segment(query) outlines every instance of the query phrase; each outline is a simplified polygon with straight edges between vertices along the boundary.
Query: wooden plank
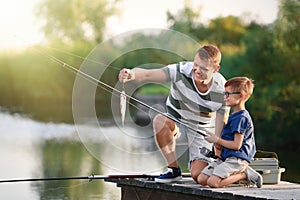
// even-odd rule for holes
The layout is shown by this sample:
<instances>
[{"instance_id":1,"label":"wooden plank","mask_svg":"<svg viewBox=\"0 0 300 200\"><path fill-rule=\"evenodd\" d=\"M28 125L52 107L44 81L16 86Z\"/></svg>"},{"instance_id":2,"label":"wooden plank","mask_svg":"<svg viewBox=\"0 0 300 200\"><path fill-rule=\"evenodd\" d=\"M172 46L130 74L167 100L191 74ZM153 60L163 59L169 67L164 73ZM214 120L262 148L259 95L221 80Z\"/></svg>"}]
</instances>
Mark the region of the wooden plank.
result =
<instances>
[{"instance_id":1,"label":"wooden plank","mask_svg":"<svg viewBox=\"0 0 300 200\"><path fill-rule=\"evenodd\" d=\"M118 187L121 187L122 196L122 200L149 199L156 199L154 200L165 199L167 200L172 199L179 199L183 200L188 199L228 199L243 200L247 199L252 200L281 199L300 199L300 185L295 183L283 182L278 183L280 184L273 184L265 185L261 188L251 187L244 187L238 184L234 184L224 188L216 188L216 189L205 187L195 183L191 178L184 178L183 181L171 184L171 183L166 184L158 183L144 179L107 179L104 181L112 182L116 183Z\"/></svg>"}]
</instances>

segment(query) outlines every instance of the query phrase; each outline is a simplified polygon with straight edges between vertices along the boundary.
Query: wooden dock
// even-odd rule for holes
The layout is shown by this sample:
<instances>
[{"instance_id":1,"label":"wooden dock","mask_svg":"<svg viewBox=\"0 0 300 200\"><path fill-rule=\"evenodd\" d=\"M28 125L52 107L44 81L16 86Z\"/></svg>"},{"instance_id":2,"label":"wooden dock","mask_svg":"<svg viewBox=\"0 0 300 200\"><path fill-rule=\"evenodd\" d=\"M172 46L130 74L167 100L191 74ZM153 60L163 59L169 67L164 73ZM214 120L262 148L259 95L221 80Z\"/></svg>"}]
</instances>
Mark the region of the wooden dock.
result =
<instances>
[{"instance_id":1,"label":"wooden dock","mask_svg":"<svg viewBox=\"0 0 300 200\"><path fill-rule=\"evenodd\" d=\"M174 200L178 199L182 200L193 199L206 199L204 200L218 199L251 200L251 199L255 200L278 199L282 200L293 199L293 200L300 199L300 184L281 181L277 184L266 184L261 187L263 188L247 187L237 184L233 184L227 187L215 189L201 186L202 185L197 184L190 178L184 178L180 182L169 184L158 183L145 179L107 179L104 181L116 183L117 186L121 188L121 196L122 200L160 200L158 199L167 200Z\"/></svg>"}]
</instances>

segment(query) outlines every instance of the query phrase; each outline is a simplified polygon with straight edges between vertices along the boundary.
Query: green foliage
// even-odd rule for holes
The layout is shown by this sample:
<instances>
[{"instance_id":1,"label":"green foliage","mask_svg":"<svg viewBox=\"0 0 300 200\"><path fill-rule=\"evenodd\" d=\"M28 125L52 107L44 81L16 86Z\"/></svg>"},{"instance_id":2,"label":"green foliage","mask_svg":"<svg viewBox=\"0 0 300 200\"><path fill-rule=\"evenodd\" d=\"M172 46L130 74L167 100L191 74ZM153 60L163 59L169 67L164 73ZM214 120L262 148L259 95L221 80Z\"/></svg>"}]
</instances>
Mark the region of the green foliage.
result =
<instances>
[{"instance_id":1,"label":"green foliage","mask_svg":"<svg viewBox=\"0 0 300 200\"><path fill-rule=\"evenodd\" d=\"M281 7L280 13L290 13L282 15L276 22L274 26L262 27L259 29L248 31L243 40L246 47L245 55L241 58L245 63L245 71L251 69L252 64L252 69L249 74L256 80L255 103L253 99L251 106L256 123L257 130L267 134L258 136L263 142L274 141L278 143L287 142L281 139L283 137L293 143L300 140L299 136L296 129L300 120L299 112L300 108L299 100L300 94L299 78L300 76L299 64L300 60L299 37L300 32L299 25L299 20L300 2L292 1L283 1ZM289 4L294 3L291 8ZM282 23L287 21L290 23Z\"/></svg>"},{"instance_id":2,"label":"green foliage","mask_svg":"<svg viewBox=\"0 0 300 200\"><path fill-rule=\"evenodd\" d=\"M169 12L167 14L167 19L170 28L188 35L191 37L195 38L200 41L207 40L214 43L218 46L226 44L231 44L238 45L243 35L246 31L246 27L241 19L232 15L224 17L218 17L209 21L208 25L203 24L199 22L200 15L201 11L201 7L197 8L192 8L189 4L185 4L184 8L178 12L177 17Z\"/></svg>"},{"instance_id":3,"label":"green foliage","mask_svg":"<svg viewBox=\"0 0 300 200\"><path fill-rule=\"evenodd\" d=\"M47 120L70 122L72 121L71 109L72 93L73 85L75 74L63 68L57 63L47 57L46 54L50 54L74 66L79 67L82 61L80 58L66 56L60 51L43 47L34 47L25 51L13 52L2 52L0 55L1 59L0 70L0 86L2 93L0 100L0 105L17 109L17 111L21 111L32 115L34 118L49 121ZM80 48L81 50L73 48L73 53L84 56L87 53L85 48ZM72 51L65 50L69 53ZM61 113L65 113L61 117ZM69 112L69 115L64 115Z\"/></svg>"},{"instance_id":4,"label":"green foliage","mask_svg":"<svg viewBox=\"0 0 300 200\"><path fill-rule=\"evenodd\" d=\"M252 115L256 128L256 138L259 143L299 143L300 139L297 128L300 120L300 65L300 2L296 0L281 0L279 9L278 18L273 24L265 25L258 24L254 21L245 24L242 19L233 16L219 17L206 24L199 23L200 12L201 8L191 8L188 3L176 16L168 11L168 21L172 29L186 34L194 38L201 44L210 43L218 45L222 52L221 72L227 78L238 76L248 76L255 80L254 94L246 105ZM197 48L183 42L179 44L165 36L138 34L126 39L121 43L112 43L102 48L102 52L96 52L95 57L90 57L83 62L83 58L89 53L96 43L102 40L101 34L104 29L104 23L108 16L112 15L114 10L106 1L86 2L81 0L73 1L52 1L46 0L41 3L38 13L47 20L43 30L55 48L43 47L49 53L69 64L78 67L84 63L99 70L99 66L105 66L101 81L112 85L116 85L118 72L122 67L131 68L136 66L149 67L160 67L166 64L173 63L187 59L192 60L196 49ZM55 114L60 115L71 111L72 89L75 75L62 68L56 63L32 50L24 52L3 52L0 56L0 87L1 91L0 106L21 107L25 112L39 113L39 119L46 119L45 116L51 116L55 119ZM110 93L99 88L96 95L97 106L96 110L100 111L104 107L110 108ZM169 52L152 48L137 49L133 51L125 51L129 48L162 43L167 46L185 53L181 55L175 55ZM166 93L165 88L154 87L150 85L138 90L142 93ZM57 40L72 41L66 45ZM87 37L87 30L92 30L92 34ZM62 109L63 105L67 105L67 109ZM68 117L63 117L63 122ZM122 56L119 52L125 52Z\"/></svg>"},{"instance_id":5,"label":"green foliage","mask_svg":"<svg viewBox=\"0 0 300 200\"><path fill-rule=\"evenodd\" d=\"M226 44L231 44L238 45L240 41L240 40L245 32L246 27L243 24L240 18L233 16L229 15L231 16L223 17L219 17L211 20L209 23L207 30L208 34L207 33L208 38L206 39L215 41L216 45L218 46Z\"/></svg>"},{"instance_id":6,"label":"green foliage","mask_svg":"<svg viewBox=\"0 0 300 200\"><path fill-rule=\"evenodd\" d=\"M42 28L42 30L47 38L52 42L60 42L68 44L72 44L75 41L88 41L94 44L94 45L102 41L103 37L103 32L105 29L106 24L106 20L111 16L117 13L116 3L120 0L70 0L58 0L54 1L50 0L42 0L36 11L38 17L45 19L45 23Z\"/></svg>"},{"instance_id":7,"label":"green foliage","mask_svg":"<svg viewBox=\"0 0 300 200\"><path fill-rule=\"evenodd\" d=\"M184 8L174 15L169 10L167 13L167 21L169 25L169 28L173 29L185 34L189 35L191 37L196 38L198 37L196 37L200 30L203 30L198 26L202 26L197 22L200 17L201 10L202 8L201 6L196 8L191 8L191 2L187 1L185 1L185 3Z\"/></svg>"},{"instance_id":8,"label":"green foliage","mask_svg":"<svg viewBox=\"0 0 300 200\"><path fill-rule=\"evenodd\" d=\"M144 94L151 95L156 94L165 95L169 94L170 86L170 84L166 84L168 83L164 84L148 84L142 87L138 92L140 94Z\"/></svg>"},{"instance_id":9,"label":"green foliage","mask_svg":"<svg viewBox=\"0 0 300 200\"><path fill-rule=\"evenodd\" d=\"M277 34L276 41L276 45L280 48L286 53L299 52L300 36L299 34L300 30L300 4L299 0L281 0L278 17L277 20L275 29Z\"/></svg>"}]
</instances>

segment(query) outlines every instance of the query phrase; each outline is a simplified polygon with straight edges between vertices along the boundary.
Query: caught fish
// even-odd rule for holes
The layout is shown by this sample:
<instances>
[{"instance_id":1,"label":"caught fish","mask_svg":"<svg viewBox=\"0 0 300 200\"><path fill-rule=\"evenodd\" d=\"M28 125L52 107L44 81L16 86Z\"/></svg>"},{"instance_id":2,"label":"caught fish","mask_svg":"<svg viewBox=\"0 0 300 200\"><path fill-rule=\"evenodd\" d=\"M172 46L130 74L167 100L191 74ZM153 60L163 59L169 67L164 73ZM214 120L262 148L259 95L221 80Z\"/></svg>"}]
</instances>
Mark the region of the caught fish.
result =
<instances>
[{"instance_id":1,"label":"caught fish","mask_svg":"<svg viewBox=\"0 0 300 200\"><path fill-rule=\"evenodd\" d=\"M120 108L121 118L122 126L124 126L125 117L126 109L126 97L124 89L120 94Z\"/></svg>"}]
</instances>

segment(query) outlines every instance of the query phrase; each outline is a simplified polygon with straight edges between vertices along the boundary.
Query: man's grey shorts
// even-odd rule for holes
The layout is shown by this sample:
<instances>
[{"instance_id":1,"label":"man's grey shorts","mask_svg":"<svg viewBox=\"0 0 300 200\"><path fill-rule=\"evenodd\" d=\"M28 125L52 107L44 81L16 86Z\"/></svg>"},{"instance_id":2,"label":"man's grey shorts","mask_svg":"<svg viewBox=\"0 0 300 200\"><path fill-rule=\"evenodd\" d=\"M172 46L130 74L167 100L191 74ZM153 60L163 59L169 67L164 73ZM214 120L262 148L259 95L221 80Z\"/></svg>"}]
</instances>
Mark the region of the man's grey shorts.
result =
<instances>
[{"instance_id":1,"label":"man's grey shorts","mask_svg":"<svg viewBox=\"0 0 300 200\"><path fill-rule=\"evenodd\" d=\"M212 148L213 144L206 141L203 136L192 130L181 124L177 123L178 129L178 131L176 135L175 134L176 145L178 149L178 146L185 145L186 149L188 148L189 152L189 161L188 166L190 170L190 165L192 161L197 160L202 160L206 161L207 159L204 155L200 153L200 149L203 147L208 148L206 149L212 150Z\"/></svg>"}]
</instances>

